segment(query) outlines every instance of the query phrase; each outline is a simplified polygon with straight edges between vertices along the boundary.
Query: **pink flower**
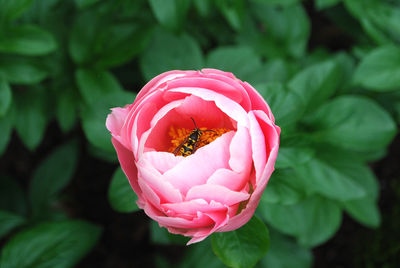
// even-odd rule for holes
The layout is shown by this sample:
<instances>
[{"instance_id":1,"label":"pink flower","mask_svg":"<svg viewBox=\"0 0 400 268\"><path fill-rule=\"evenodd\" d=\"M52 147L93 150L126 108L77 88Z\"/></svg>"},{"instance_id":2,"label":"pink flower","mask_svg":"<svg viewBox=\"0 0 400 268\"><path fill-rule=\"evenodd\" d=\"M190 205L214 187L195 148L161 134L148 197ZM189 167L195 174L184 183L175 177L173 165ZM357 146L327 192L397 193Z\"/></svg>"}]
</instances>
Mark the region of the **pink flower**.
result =
<instances>
[{"instance_id":1,"label":"pink flower","mask_svg":"<svg viewBox=\"0 0 400 268\"><path fill-rule=\"evenodd\" d=\"M106 125L112 136L112 142L116 150L121 166L138 198L138 206L143 209L148 216L173 233L191 237L189 244L201 241L214 232L223 232L237 229L250 220L258 204L263 191L273 171L279 145L280 128L274 124L274 118L268 105L261 96L251 85L236 78L233 74L213 69L204 69L200 71L171 71L161 74L150 81L138 94L133 104L120 108L113 108L111 113L107 118ZM197 136L195 131L196 125L200 130ZM195 133L191 140L187 139L191 133Z\"/></svg>"}]
</instances>

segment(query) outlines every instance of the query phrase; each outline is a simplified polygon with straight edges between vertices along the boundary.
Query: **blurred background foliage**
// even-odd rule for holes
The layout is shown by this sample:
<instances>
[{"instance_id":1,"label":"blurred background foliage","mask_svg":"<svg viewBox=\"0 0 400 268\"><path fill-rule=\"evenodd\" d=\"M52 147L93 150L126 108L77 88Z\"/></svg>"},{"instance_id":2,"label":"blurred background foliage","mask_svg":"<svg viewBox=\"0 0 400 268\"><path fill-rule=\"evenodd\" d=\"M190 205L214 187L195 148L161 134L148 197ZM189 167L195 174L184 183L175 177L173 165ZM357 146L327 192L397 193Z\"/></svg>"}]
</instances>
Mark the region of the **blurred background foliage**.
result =
<instances>
[{"instance_id":1,"label":"blurred background foliage","mask_svg":"<svg viewBox=\"0 0 400 268\"><path fill-rule=\"evenodd\" d=\"M400 120L400 2L393 0L90 0L0 0L0 241L0 267L200 267L249 266L258 261L256 267L358 267L398 267L400 254L399 237L400 171L397 166L400 153L400 141L395 138ZM253 84L269 103L282 130L281 147L274 173L263 196L256 213L269 228L270 246L268 253L258 253L250 260L223 249L236 238L213 239L188 247L183 246L187 239L167 233L138 210L133 193L119 166L104 122L110 108L133 102L137 92L148 80L162 72L173 69L200 69L205 67L216 68L232 72L239 78ZM261 221L255 219L250 224L258 227ZM244 228L238 236L250 231ZM243 252L252 251L243 245Z\"/></svg>"}]
</instances>

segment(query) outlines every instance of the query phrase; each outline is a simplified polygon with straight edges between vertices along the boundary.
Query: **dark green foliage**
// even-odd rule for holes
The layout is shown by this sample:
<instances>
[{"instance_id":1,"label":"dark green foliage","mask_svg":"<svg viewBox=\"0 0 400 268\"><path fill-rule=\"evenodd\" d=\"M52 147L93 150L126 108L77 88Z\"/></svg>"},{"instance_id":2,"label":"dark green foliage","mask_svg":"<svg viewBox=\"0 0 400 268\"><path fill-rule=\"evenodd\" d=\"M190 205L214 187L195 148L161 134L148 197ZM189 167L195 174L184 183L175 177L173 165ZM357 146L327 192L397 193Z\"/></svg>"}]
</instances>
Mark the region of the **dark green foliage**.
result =
<instances>
[{"instance_id":1,"label":"dark green foliage","mask_svg":"<svg viewBox=\"0 0 400 268\"><path fill-rule=\"evenodd\" d=\"M343 211L366 227L377 228L384 220L379 211L379 180L371 169L369 163L383 158L398 129L400 118L400 4L390 0L168 0L0 0L0 156L7 158L10 140L20 143L32 153L40 152L46 156L36 160L23 184L21 179L25 174L14 176L12 168L0 172L0 236L4 246L1 252L0 267L73 267L94 246L100 235L100 228L88 222L68 219L78 217L68 212L69 191L83 152L113 164L117 159L104 123L110 108L131 103L145 82L166 70L216 68L234 73L239 78L252 84L268 102L282 131L280 149L274 172L262 197L255 217L240 229L226 233L217 233L209 240L187 247L178 260L171 261L158 254L155 263L160 267L309 267L313 264L311 249L333 237L340 227ZM122 170L118 167L109 181L108 200L114 211L125 213L137 211L136 198ZM149 231L150 243L158 245L184 245L189 238L173 235L152 221ZM62 142L47 141L46 133L58 132ZM266 224L271 232L271 242Z\"/></svg>"}]
</instances>

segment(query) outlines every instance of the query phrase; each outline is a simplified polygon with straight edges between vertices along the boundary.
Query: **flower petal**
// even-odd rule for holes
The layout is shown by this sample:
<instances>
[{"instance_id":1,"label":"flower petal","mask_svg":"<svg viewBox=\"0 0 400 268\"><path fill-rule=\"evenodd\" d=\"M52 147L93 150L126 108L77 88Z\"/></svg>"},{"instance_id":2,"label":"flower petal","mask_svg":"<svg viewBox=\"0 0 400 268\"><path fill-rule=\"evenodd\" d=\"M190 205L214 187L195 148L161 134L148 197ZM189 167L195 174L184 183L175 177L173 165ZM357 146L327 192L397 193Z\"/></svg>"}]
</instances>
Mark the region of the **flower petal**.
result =
<instances>
[{"instance_id":1,"label":"flower petal","mask_svg":"<svg viewBox=\"0 0 400 268\"><path fill-rule=\"evenodd\" d=\"M228 168L229 152L228 150L230 141L235 132L231 131L224 134L209 144L198 149L195 154L190 155L186 157L176 156L183 159L173 168L164 173L165 179L169 182L184 195L186 194L189 189L196 185L205 184L208 178L219 168Z\"/></svg>"},{"instance_id":2,"label":"flower petal","mask_svg":"<svg viewBox=\"0 0 400 268\"><path fill-rule=\"evenodd\" d=\"M187 193L185 201L196 199L203 199L208 202L215 201L225 205L230 206L239 203L248 199L250 195L247 193L238 192L230 190L224 186L218 185L206 184L198 185L191 188Z\"/></svg>"}]
</instances>

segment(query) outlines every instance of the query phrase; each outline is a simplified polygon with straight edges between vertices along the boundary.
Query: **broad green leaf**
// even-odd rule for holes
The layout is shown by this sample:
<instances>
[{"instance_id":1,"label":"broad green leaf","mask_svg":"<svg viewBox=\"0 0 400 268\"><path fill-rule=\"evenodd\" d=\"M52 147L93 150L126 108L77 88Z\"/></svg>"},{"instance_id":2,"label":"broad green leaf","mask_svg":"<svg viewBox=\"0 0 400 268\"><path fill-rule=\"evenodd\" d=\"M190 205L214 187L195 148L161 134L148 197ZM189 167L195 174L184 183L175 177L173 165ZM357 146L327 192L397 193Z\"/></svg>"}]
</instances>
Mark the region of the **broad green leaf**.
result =
<instances>
[{"instance_id":1,"label":"broad green leaf","mask_svg":"<svg viewBox=\"0 0 400 268\"><path fill-rule=\"evenodd\" d=\"M325 61L325 62L313 65L303 70L291 79L288 84L289 89L301 100L302 106L298 107L298 112L300 116L305 111L314 109L335 93L340 82L341 74L335 61Z\"/></svg>"},{"instance_id":2,"label":"broad green leaf","mask_svg":"<svg viewBox=\"0 0 400 268\"><path fill-rule=\"evenodd\" d=\"M33 150L37 147L42 140L47 123L48 118L47 109L48 96L42 87L32 87L22 91L15 91L13 95L13 109L15 109L15 114L14 123L17 132L22 141L28 149Z\"/></svg>"},{"instance_id":3,"label":"broad green leaf","mask_svg":"<svg viewBox=\"0 0 400 268\"><path fill-rule=\"evenodd\" d=\"M284 7L286 6L290 6L297 3L301 2L303 0L251 0L252 2L259 3L267 4L271 5L275 5Z\"/></svg>"},{"instance_id":4,"label":"broad green leaf","mask_svg":"<svg viewBox=\"0 0 400 268\"><path fill-rule=\"evenodd\" d=\"M22 55L35 56L44 55L54 51L57 47L56 42L52 35L43 29L37 26L33 25L21 25L19 26L14 26L10 27L0 35L0 52L5 53L13 53Z\"/></svg>"},{"instance_id":5,"label":"broad green leaf","mask_svg":"<svg viewBox=\"0 0 400 268\"><path fill-rule=\"evenodd\" d=\"M0 139L0 156L3 154L6 149L10 139L13 125L13 118L9 118L7 113L6 115L1 118L0 119L0 127L2 134L1 132Z\"/></svg>"},{"instance_id":6,"label":"broad green leaf","mask_svg":"<svg viewBox=\"0 0 400 268\"><path fill-rule=\"evenodd\" d=\"M10 87L7 81L4 76L0 74L0 118L4 117L11 104L12 100L12 92Z\"/></svg>"},{"instance_id":7,"label":"broad green leaf","mask_svg":"<svg viewBox=\"0 0 400 268\"><path fill-rule=\"evenodd\" d=\"M79 69L75 75L79 90L85 102L85 103L81 108L82 125L86 136L92 144L108 152L114 152L109 133L105 126L105 121L107 116L110 112L110 109L114 107L120 107L133 102L135 97L134 93L124 91L119 83L111 73L104 71L100 71Z\"/></svg>"},{"instance_id":8,"label":"broad green leaf","mask_svg":"<svg viewBox=\"0 0 400 268\"><path fill-rule=\"evenodd\" d=\"M74 62L78 64L83 64L91 61L94 53L95 53L94 48L99 42L97 42L98 37L99 33L99 29L104 29L106 26L106 20L98 15L94 12L85 12L78 15L75 19L71 29L69 37L68 50L71 57ZM101 48L101 44L99 47Z\"/></svg>"},{"instance_id":9,"label":"broad green leaf","mask_svg":"<svg viewBox=\"0 0 400 268\"><path fill-rule=\"evenodd\" d=\"M358 151L370 151L382 149L388 145L396 133L396 126L389 114L373 101L365 97L355 96L341 96L330 101L321 106L317 111L308 118L305 122L314 129L312 136L314 140L326 142L340 147Z\"/></svg>"},{"instance_id":10,"label":"broad green leaf","mask_svg":"<svg viewBox=\"0 0 400 268\"><path fill-rule=\"evenodd\" d=\"M27 210L27 207L25 195L21 187L14 178L12 178L5 176L0 176L0 210L8 211L16 214L25 215Z\"/></svg>"},{"instance_id":11,"label":"broad green leaf","mask_svg":"<svg viewBox=\"0 0 400 268\"><path fill-rule=\"evenodd\" d=\"M374 200L378 200L379 188L379 184L377 178L368 166L362 162L364 160L359 158L355 155L350 152L336 148L335 149L327 146L322 148L318 148L317 157L329 165L352 179L356 183L360 186L370 199Z\"/></svg>"},{"instance_id":12,"label":"broad green leaf","mask_svg":"<svg viewBox=\"0 0 400 268\"><path fill-rule=\"evenodd\" d=\"M98 147L91 144L88 144L88 151L90 155L97 158L105 161L110 163L117 164L118 162L118 158L116 153L111 151L106 151Z\"/></svg>"},{"instance_id":13,"label":"broad green leaf","mask_svg":"<svg viewBox=\"0 0 400 268\"><path fill-rule=\"evenodd\" d=\"M400 89L400 48L392 46L380 47L372 51L363 58L356 70L354 77L354 82L361 85L366 88L372 90L381 92L384 91L388 91Z\"/></svg>"},{"instance_id":14,"label":"broad green leaf","mask_svg":"<svg viewBox=\"0 0 400 268\"><path fill-rule=\"evenodd\" d=\"M77 104L78 100L77 95L72 88L64 88L62 91L58 92L57 99L56 115L60 126L63 132L68 132L74 125L76 121L77 117Z\"/></svg>"},{"instance_id":15,"label":"broad green leaf","mask_svg":"<svg viewBox=\"0 0 400 268\"><path fill-rule=\"evenodd\" d=\"M210 0L193 0L193 4L194 4L197 10L200 14L202 17L206 17L210 13L212 6L212 1Z\"/></svg>"},{"instance_id":16,"label":"broad green leaf","mask_svg":"<svg viewBox=\"0 0 400 268\"><path fill-rule=\"evenodd\" d=\"M150 6L156 18L160 23L162 25L168 29L174 31L178 31L183 25L188 9L190 6L190 0L149 0Z\"/></svg>"},{"instance_id":17,"label":"broad green leaf","mask_svg":"<svg viewBox=\"0 0 400 268\"><path fill-rule=\"evenodd\" d=\"M344 201L348 200L352 200L364 197L368 194L366 192L357 180L357 174L353 174L344 170L339 169L334 166L332 162L325 162L323 159L315 158L308 162L295 168L295 172L304 184L304 186L309 193L318 193L332 199Z\"/></svg>"},{"instance_id":18,"label":"broad green leaf","mask_svg":"<svg viewBox=\"0 0 400 268\"><path fill-rule=\"evenodd\" d=\"M245 225L237 230L221 233L214 233L212 237L212 246L215 254L220 258L222 262L231 267L238 268L242 268L253 267L267 252L269 245L269 233L267 228L261 220L254 215L251 220Z\"/></svg>"},{"instance_id":19,"label":"broad green leaf","mask_svg":"<svg viewBox=\"0 0 400 268\"><path fill-rule=\"evenodd\" d=\"M132 189L127 178L121 168L119 168L114 172L108 192L108 197L111 207L118 212L127 213L133 212L139 209L136 203L137 199L137 195L135 193Z\"/></svg>"},{"instance_id":20,"label":"broad green leaf","mask_svg":"<svg viewBox=\"0 0 400 268\"><path fill-rule=\"evenodd\" d=\"M342 204L347 213L356 220L368 227L376 228L380 225L381 219L379 208L376 201L369 197L347 201Z\"/></svg>"},{"instance_id":21,"label":"broad green leaf","mask_svg":"<svg viewBox=\"0 0 400 268\"><path fill-rule=\"evenodd\" d=\"M281 168L296 167L305 163L311 160L314 154L314 152L312 148L303 146L290 146L286 147L282 145L279 149L279 153L277 158L275 167L277 168Z\"/></svg>"},{"instance_id":22,"label":"broad green leaf","mask_svg":"<svg viewBox=\"0 0 400 268\"><path fill-rule=\"evenodd\" d=\"M243 0L215 0L215 3L230 25L231 27L237 31L240 31L242 27L244 14L245 14L245 1Z\"/></svg>"},{"instance_id":23,"label":"broad green leaf","mask_svg":"<svg viewBox=\"0 0 400 268\"><path fill-rule=\"evenodd\" d=\"M105 71L101 71L84 69L78 69L75 75L76 81L78 85L79 90L85 102L91 106L96 105L99 101L102 102L106 101L108 95L115 94L123 90L117 79L109 72ZM127 103L134 101L128 99Z\"/></svg>"},{"instance_id":24,"label":"broad green leaf","mask_svg":"<svg viewBox=\"0 0 400 268\"><path fill-rule=\"evenodd\" d=\"M288 63L281 59L274 59L267 62L259 68L257 63L258 70L256 68L253 72L246 75L245 80L257 88L258 84L286 82L289 78L291 74L291 71Z\"/></svg>"},{"instance_id":25,"label":"broad green leaf","mask_svg":"<svg viewBox=\"0 0 400 268\"><path fill-rule=\"evenodd\" d=\"M142 52L148 45L152 31L150 27L144 27L143 25L133 24L129 22L114 24L108 27L106 32L104 29L99 37L99 41L103 43L97 57L98 58L95 62L94 65L100 68L108 68L120 65L129 61L135 56ZM100 46L98 43L96 46Z\"/></svg>"},{"instance_id":26,"label":"broad green leaf","mask_svg":"<svg viewBox=\"0 0 400 268\"><path fill-rule=\"evenodd\" d=\"M307 268L311 267L312 263L313 256L310 250L304 248L297 244L294 240L287 237L275 231L271 231L271 241L269 251L256 267L262 268L266 267L277 268Z\"/></svg>"},{"instance_id":27,"label":"broad green leaf","mask_svg":"<svg viewBox=\"0 0 400 268\"><path fill-rule=\"evenodd\" d=\"M21 216L17 214L2 210L0 210L0 238L1 238L10 231L17 227L22 225L25 221L25 219Z\"/></svg>"},{"instance_id":28,"label":"broad green leaf","mask_svg":"<svg viewBox=\"0 0 400 268\"><path fill-rule=\"evenodd\" d=\"M146 80L150 80L157 75L166 71L178 69L183 70L192 70L201 69L203 66L203 59L202 52L199 46L193 38L186 34L176 36L170 33L159 30L155 32L155 33L150 45L145 52L141 55L140 66L143 74Z\"/></svg>"},{"instance_id":29,"label":"broad green leaf","mask_svg":"<svg viewBox=\"0 0 400 268\"><path fill-rule=\"evenodd\" d=\"M47 217L46 213L57 194L66 186L73 176L78 160L78 152L77 143L74 141L64 144L57 148L43 160L35 171L31 180L29 191L32 210L32 215L34 219L38 219L42 217Z\"/></svg>"},{"instance_id":30,"label":"broad green leaf","mask_svg":"<svg viewBox=\"0 0 400 268\"><path fill-rule=\"evenodd\" d=\"M207 56L206 66L210 68L214 68L233 73L237 77L242 80L246 80L250 77L261 68L261 60L250 48L246 47L220 47L210 52Z\"/></svg>"},{"instance_id":31,"label":"broad green leaf","mask_svg":"<svg viewBox=\"0 0 400 268\"><path fill-rule=\"evenodd\" d=\"M316 246L324 242L333 236L339 228L341 222L342 216L340 208L333 202L328 199L316 196L313 196L296 204L290 205L285 205L266 203L260 203L259 213L271 226L285 234L295 236L300 244L304 246L311 247Z\"/></svg>"},{"instance_id":32,"label":"broad green leaf","mask_svg":"<svg viewBox=\"0 0 400 268\"><path fill-rule=\"evenodd\" d=\"M184 256L177 267L180 268L205 268L203 267L212 268L224 268L226 267L218 258L214 253L209 239L205 240L200 243L196 243L189 246L186 248Z\"/></svg>"},{"instance_id":33,"label":"broad green leaf","mask_svg":"<svg viewBox=\"0 0 400 268\"><path fill-rule=\"evenodd\" d=\"M302 199L304 199L305 193L304 189L302 189L303 185L298 182L300 179L295 173L290 170L282 170L278 169L273 173L263 194L261 198L260 202L274 203L285 204L285 205L294 204L298 202Z\"/></svg>"},{"instance_id":34,"label":"broad green leaf","mask_svg":"<svg viewBox=\"0 0 400 268\"><path fill-rule=\"evenodd\" d=\"M54 222L42 223L19 233L6 243L2 250L0 260L2 268L17 267L22 268L33 267L37 268L54 267L63 268L74 267L82 257L86 255L96 243L99 237L101 232L100 228L92 224L82 221L63 221L61 222Z\"/></svg>"},{"instance_id":35,"label":"broad green leaf","mask_svg":"<svg viewBox=\"0 0 400 268\"><path fill-rule=\"evenodd\" d=\"M285 86L280 83L267 83L269 84L257 85L256 87L257 89L267 102L274 114L277 124L284 127L294 123L300 118L300 111L303 110L304 104L301 99L294 91L288 90Z\"/></svg>"},{"instance_id":36,"label":"broad green leaf","mask_svg":"<svg viewBox=\"0 0 400 268\"><path fill-rule=\"evenodd\" d=\"M11 57L2 56L0 59L0 71L6 78L9 83L14 84L21 84L26 85L35 84L40 82L44 80L48 75L48 73L42 65L38 59L24 57L20 57L10 56Z\"/></svg>"},{"instance_id":37,"label":"broad green leaf","mask_svg":"<svg viewBox=\"0 0 400 268\"><path fill-rule=\"evenodd\" d=\"M189 240L189 238L184 236L175 234L169 233L167 229L163 227L160 227L158 223L154 221L151 221L150 226L150 231L151 241L156 244L167 245L172 245L170 244L179 245L186 245ZM210 251L211 253L211 249L210 247Z\"/></svg>"},{"instance_id":38,"label":"broad green leaf","mask_svg":"<svg viewBox=\"0 0 400 268\"><path fill-rule=\"evenodd\" d=\"M398 44L400 41L400 7L394 1L385 1L365 0L361 1L353 0L343 0L344 3L349 12L358 19L365 32L379 45L394 44Z\"/></svg>"},{"instance_id":39,"label":"broad green leaf","mask_svg":"<svg viewBox=\"0 0 400 268\"><path fill-rule=\"evenodd\" d=\"M89 10L80 14L76 17L70 33L69 44L69 52L74 62L80 65L88 66L88 65L102 69L117 66L127 62L147 47L151 32L151 25L140 24L129 21L122 21L116 22L112 21L112 17L107 14L99 14L93 11Z\"/></svg>"},{"instance_id":40,"label":"broad green leaf","mask_svg":"<svg viewBox=\"0 0 400 268\"><path fill-rule=\"evenodd\" d=\"M1 24L17 18L22 14L22 12L26 10L31 4L33 0L0 0L0 22Z\"/></svg>"},{"instance_id":41,"label":"broad green leaf","mask_svg":"<svg viewBox=\"0 0 400 268\"><path fill-rule=\"evenodd\" d=\"M284 57L289 56L297 58L301 57L305 54L310 33L310 21L305 10L301 4L288 5L283 8L275 6L272 6L268 4L258 4L252 5L252 10L257 18L262 21L265 28L265 34L262 42L264 49L264 53L270 58Z\"/></svg>"},{"instance_id":42,"label":"broad green leaf","mask_svg":"<svg viewBox=\"0 0 400 268\"><path fill-rule=\"evenodd\" d=\"M76 6L80 9L84 9L100 1L98 0L75 0L75 2Z\"/></svg>"},{"instance_id":43,"label":"broad green leaf","mask_svg":"<svg viewBox=\"0 0 400 268\"><path fill-rule=\"evenodd\" d=\"M105 123L107 112L110 112L109 109L101 109L101 112L96 112L96 109L92 109L86 106L81 107L82 126L86 137L92 145L101 149L109 153L113 153L115 152L111 142L111 137L109 131L105 128Z\"/></svg>"},{"instance_id":44,"label":"broad green leaf","mask_svg":"<svg viewBox=\"0 0 400 268\"><path fill-rule=\"evenodd\" d=\"M343 0L315 0L315 4L317 9L320 10L328 8L333 6L341 2Z\"/></svg>"}]
</instances>

